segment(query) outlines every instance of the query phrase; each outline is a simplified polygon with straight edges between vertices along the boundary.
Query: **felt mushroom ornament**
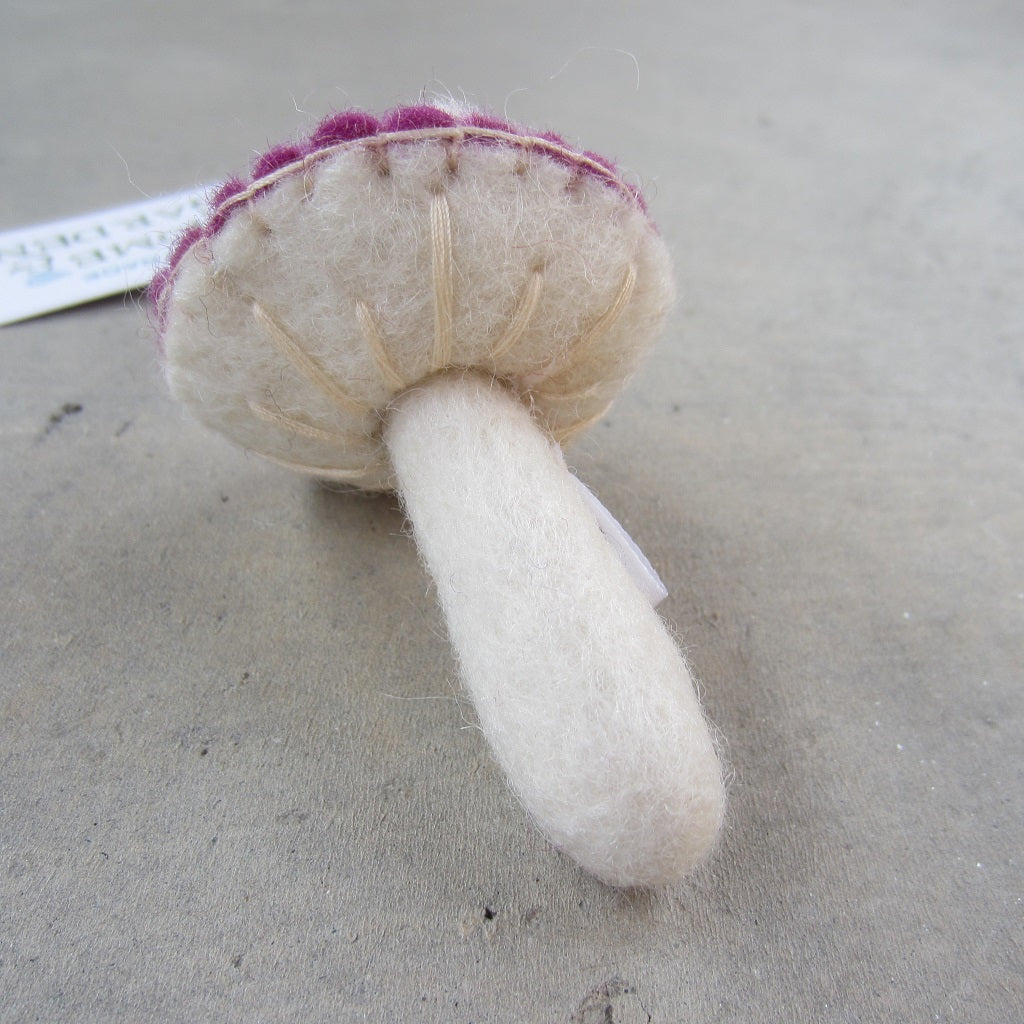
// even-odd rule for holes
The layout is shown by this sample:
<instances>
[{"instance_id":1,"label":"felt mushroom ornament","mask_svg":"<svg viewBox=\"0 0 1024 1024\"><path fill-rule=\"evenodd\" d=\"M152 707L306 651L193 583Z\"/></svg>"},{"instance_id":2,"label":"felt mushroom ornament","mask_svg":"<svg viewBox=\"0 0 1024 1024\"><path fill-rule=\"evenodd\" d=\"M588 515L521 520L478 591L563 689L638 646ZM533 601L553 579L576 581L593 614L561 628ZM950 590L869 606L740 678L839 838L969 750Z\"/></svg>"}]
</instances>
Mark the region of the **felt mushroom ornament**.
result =
<instances>
[{"instance_id":1,"label":"felt mushroom ornament","mask_svg":"<svg viewBox=\"0 0 1024 1024\"><path fill-rule=\"evenodd\" d=\"M398 493L439 596L464 683L489 743L516 794L551 841L588 871L613 886L657 886L673 882L707 857L723 820L724 786L715 747L684 660L658 615L604 533L588 496L566 467L560 446L602 416L666 316L673 296L670 259L639 194L609 162L548 133L533 133L486 115L412 105L375 117L353 110L330 116L302 143L274 148L256 161L250 179L232 178L213 197L208 222L182 237L152 287L169 388L200 420L254 453L315 477Z\"/></svg>"}]
</instances>

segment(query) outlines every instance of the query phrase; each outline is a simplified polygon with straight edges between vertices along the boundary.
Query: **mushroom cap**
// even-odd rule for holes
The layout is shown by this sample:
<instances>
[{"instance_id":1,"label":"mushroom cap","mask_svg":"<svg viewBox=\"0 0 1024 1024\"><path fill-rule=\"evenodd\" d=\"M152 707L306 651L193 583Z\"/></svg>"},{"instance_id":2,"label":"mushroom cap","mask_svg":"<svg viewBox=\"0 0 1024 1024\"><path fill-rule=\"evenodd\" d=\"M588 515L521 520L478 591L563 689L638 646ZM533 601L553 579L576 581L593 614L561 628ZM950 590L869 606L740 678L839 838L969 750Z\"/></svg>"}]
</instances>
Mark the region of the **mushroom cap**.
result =
<instances>
[{"instance_id":1,"label":"mushroom cap","mask_svg":"<svg viewBox=\"0 0 1024 1024\"><path fill-rule=\"evenodd\" d=\"M355 110L330 116L302 143L274 148L255 161L252 180L231 179L213 196L208 223L185 232L152 287L169 386L200 420L252 451L293 468L371 489L391 487L392 472L380 430L389 405L398 395L440 372L472 369L503 381L529 405L541 427L562 443L603 414L660 327L674 297L670 258L637 193L606 160L572 149L558 136L527 133L483 114L458 116L434 107L401 107L379 119Z\"/></svg>"}]
</instances>

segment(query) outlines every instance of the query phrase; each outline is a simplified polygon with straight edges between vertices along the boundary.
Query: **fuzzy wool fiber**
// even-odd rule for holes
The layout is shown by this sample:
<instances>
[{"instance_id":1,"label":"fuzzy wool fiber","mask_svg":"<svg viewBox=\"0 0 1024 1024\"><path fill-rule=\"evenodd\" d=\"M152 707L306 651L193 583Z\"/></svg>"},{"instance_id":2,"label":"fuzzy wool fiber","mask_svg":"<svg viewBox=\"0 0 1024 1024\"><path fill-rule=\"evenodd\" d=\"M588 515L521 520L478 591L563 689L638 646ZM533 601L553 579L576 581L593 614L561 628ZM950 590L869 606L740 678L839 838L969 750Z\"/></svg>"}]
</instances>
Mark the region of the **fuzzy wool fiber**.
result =
<instances>
[{"instance_id":1,"label":"fuzzy wool fiber","mask_svg":"<svg viewBox=\"0 0 1024 1024\"><path fill-rule=\"evenodd\" d=\"M713 743L682 656L661 621L608 544L565 467L561 454L535 427L526 408L494 381L461 376L434 381L403 396L390 416L385 435L420 551L436 584L465 685L471 695L484 732L518 796L553 843L602 880L617 886L656 886L676 881L705 857L719 832L725 804L722 778Z\"/></svg>"},{"instance_id":2,"label":"fuzzy wool fiber","mask_svg":"<svg viewBox=\"0 0 1024 1024\"><path fill-rule=\"evenodd\" d=\"M656 886L674 881L708 855L723 819L724 789L715 750L683 658L662 623L615 554L562 459L560 445L603 414L657 331L674 297L670 260L638 194L600 157L571 150L558 136L530 136L485 116L459 122L439 109L419 107L395 111L382 122L354 112L327 119L307 144L276 148L258 159L251 184L233 178L217 195L209 224L182 239L155 290L170 389L204 422L250 450L302 471L368 488L398 489L439 594L464 678L482 726L515 791L552 841L598 877L616 886Z\"/></svg>"},{"instance_id":3,"label":"fuzzy wool fiber","mask_svg":"<svg viewBox=\"0 0 1024 1024\"><path fill-rule=\"evenodd\" d=\"M381 421L391 400L424 377L449 367L479 368L512 384L532 407L541 427L563 442L602 415L651 342L674 296L666 247L632 195L516 139L454 145L447 135L412 142L358 141L309 166L301 161L248 203L236 205L218 232L197 239L177 264L165 302L163 342L169 387L201 420L250 450L308 472L370 488L390 487L390 468L380 440Z\"/></svg>"}]
</instances>

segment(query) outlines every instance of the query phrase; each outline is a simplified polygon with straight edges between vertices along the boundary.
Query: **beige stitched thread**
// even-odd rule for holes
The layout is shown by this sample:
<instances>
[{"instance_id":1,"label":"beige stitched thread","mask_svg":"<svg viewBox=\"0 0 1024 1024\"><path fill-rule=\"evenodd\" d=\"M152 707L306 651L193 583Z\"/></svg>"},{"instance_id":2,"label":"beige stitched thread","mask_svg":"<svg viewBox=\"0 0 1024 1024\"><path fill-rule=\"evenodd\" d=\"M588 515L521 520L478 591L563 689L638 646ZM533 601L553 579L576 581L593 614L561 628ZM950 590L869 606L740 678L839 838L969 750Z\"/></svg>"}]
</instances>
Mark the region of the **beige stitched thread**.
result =
<instances>
[{"instance_id":1,"label":"beige stitched thread","mask_svg":"<svg viewBox=\"0 0 1024 1024\"><path fill-rule=\"evenodd\" d=\"M312 201L316 180L313 168L305 168L302 175L303 200L307 202Z\"/></svg>"},{"instance_id":2,"label":"beige stitched thread","mask_svg":"<svg viewBox=\"0 0 1024 1024\"><path fill-rule=\"evenodd\" d=\"M367 440L365 435L354 433L345 434L329 431L289 416L263 404L250 400L248 404L250 409L257 417L282 428L290 433L316 441L336 446L349 448Z\"/></svg>"},{"instance_id":3,"label":"beige stitched thread","mask_svg":"<svg viewBox=\"0 0 1024 1024\"><path fill-rule=\"evenodd\" d=\"M365 301L360 299L356 301L355 308L356 315L371 353L376 363L382 379L389 388L394 391L404 390L406 383L387 351L387 345L375 313Z\"/></svg>"},{"instance_id":4,"label":"beige stitched thread","mask_svg":"<svg viewBox=\"0 0 1024 1024\"><path fill-rule=\"evenodd\" d=\"M490 357L493 362L497 360L519 342L527 329L538 304L544 280L543 273L539 268L533 272L517 308L504 334L491 349Z\"/></svg>"},{"instance_id":5,"label":"beige stitched thread","mask_svg":"<svg viewBox=\"0 0 1024 1024\"><path fill-rule=\"evenodd\" d=\"M574 341L563 364L545 378L544 383L548 384L570 375L579 364L588 349L614 326L631 299L636 286L637 272L635 265L631 263L626 269L618 290L610 305L584 334Z\"/></svg>"},{"instance_id":6,"label":"beige stitched thread","mask_svg":"<svg viewBox=\"0 0 1024 1024\"><path fill-rule=\"evenodd\" d=\"M430 212L432 249L432 263L435 315L435 326L431 369L439 372L450 364L453 344L454 284L451 213L447 198L444 192L439 191L432 194Z\"/></svg>"},{"instance_id":7,"label":"beige stitched thread","mask_svg":"<svg viewBox=\"0 0 1024 1024\"><path fill-rule=\"evenodd\" d=\"M431 128L387 133L328 146L309 154L253 182L243 190L220 203L211 213L218 217L226 217L234 207L247 203L276 183L299 172L309 174L322 162L337 154L358 148L379 155L381 173L388 174L387 148L393 144L442 141L457 145L466 139L477 138L499 141L525 152L538 150L594 174L619 192L625 200L635 205L640 202L637 191L623 181L602 164L584 155L550 141L495 129L461 126L450 128ZM516 174L525 173L527 166L523 161L516 168ZM174 269L174 277L184 262L180 259ZM304 192L308 193L308 186L304 181ZM199 240L194 245L200 245L204 240Z\"/></svg>"},{"instance_id":8,"label":"beige stitched thread","mask_svg":"<svg viewBox=\"0 0 1024 1024\"><path fill-rule=\"evenodd\" d=\"M342 410L356 416L364 416L372 411L372 407L348 394L320 365L312 356L308 354L279 321L257 301L253 300L251 306L253 316L262 327L269 338L283 355L318 388Z\"/></svg>"},{"instance_id":9,"label":"beige stitched thread","mask_svg":"<svg viewBox=\"0 0 1024 1024\"><path fill-rule=\"evenodd\" d=\"M588 348L591 344L610 330L619 318L632 297L635 288L637 277L636 265L630 263L626 270L618 291L612 303L587 332L576 343L573 347L573 356L584 349Z\"/></svg>"},{"instance_id":10,"label":"beige stitched thread","mask_svg":"<svg viewBox=\"0 0 1024 1024\"><path fill-rule=\"evenodd\" d=\"M547 140L494 129L461 126L450 128L430 128L387 133L328 146L309 154L258 179L243 190L227 199L217 207L214 213L225 213L235 206L247 202L270 186L300 170L306 171L337 153L357 148L386 150L389 145L418 142L451 141L457 144L468 138L494 139L524 151L539 150L588 170L607 182L633 203L637 203L636 192L602 164L585 155Z\"/></svg>"},{"instance_id":11,"label":"beige stitched thread","mask_svg":"<svg viewBox=\"0 0 1024 1024\"><path fill-rule=\"evenodd\" d=\"M387 466L385 462L379 459L368 464L364 467L351 469L317 466L289 460L260 451L260 456L277 465L314 475L324 480L336 481L340 483L351 482L362 483L369 479L386 471Z\"/></svg>"},{"instance_id":12,"label":"beige stitched thread","mask_svg":"<svg viewBox=\"0 0 1024 1024\"><path fill-rule=\"evenodd\" d=\"M566 427L555 429L553 435L556 441L561 445L565 445L578 435L602 419L607 413L613 402L607 402L597 413L575 422Z\"/></svg>"}]
</instances>

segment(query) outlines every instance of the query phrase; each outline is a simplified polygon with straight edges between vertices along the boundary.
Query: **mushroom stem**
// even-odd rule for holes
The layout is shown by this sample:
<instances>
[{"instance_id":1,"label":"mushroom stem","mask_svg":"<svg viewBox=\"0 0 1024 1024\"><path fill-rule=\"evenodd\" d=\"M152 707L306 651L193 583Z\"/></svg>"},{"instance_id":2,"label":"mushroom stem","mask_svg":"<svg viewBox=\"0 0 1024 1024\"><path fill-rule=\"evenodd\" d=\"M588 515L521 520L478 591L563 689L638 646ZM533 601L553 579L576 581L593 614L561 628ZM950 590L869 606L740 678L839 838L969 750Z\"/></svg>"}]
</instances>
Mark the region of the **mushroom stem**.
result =
<instances>
[{"instance_id":1,"label":"mushroom stem","mask_svg":"<svg viewBox=\"0 0 1024 1024\"><path fill-rule=\"evenodd\" d=\"M673 882L703 860L715 842L724 814L724 787L718 759L685 662L663 624L608 544L564 464L560 451L535 424L527 408L500 383L469 373L448 373L409 390L390 409L384 432L400 492L424 561L435 582L464 681L486 735L515 792L553 843L602 880L617 886L657 886Z\"/></svg>"}]
</instances>

